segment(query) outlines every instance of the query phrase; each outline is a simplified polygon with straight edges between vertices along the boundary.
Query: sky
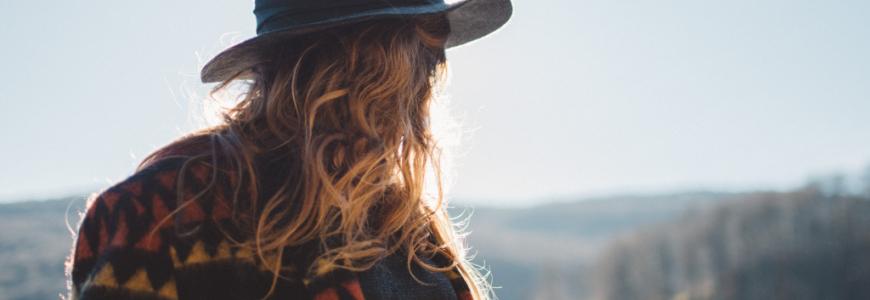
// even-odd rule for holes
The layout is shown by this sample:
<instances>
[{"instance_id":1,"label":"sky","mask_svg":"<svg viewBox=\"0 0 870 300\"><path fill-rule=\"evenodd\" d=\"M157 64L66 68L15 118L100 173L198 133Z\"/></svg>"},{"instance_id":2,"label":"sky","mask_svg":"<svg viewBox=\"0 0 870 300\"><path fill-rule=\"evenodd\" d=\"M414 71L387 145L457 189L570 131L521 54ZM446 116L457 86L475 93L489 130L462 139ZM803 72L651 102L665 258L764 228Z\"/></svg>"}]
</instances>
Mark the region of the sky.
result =
<instances>
[{"instance_id":1,"label":"sky","mask_svg":"<svg viewBox=\"0 0 870 300\"><path fill-rule=\"evenodd\" d=\"M853 0L833 1L699 1L677 0L646 1L514 0L514 17L500 32L447 53L452 77L445 92L463 133L450 197L477 205L526 206L560 199L697 190L720 191L784 190L801 186L809 177L838 172L857 173L870 163L870 17L870 2ZM226 47L255 35L252 0L119 1L97 0L48 0L0 2L0 89L4 115L0 120L0 202L80 195L98 191L132 174L140 159L195 127L191 115L209 87L198 81L199 66Z\"/></svg>"}]
</instances>

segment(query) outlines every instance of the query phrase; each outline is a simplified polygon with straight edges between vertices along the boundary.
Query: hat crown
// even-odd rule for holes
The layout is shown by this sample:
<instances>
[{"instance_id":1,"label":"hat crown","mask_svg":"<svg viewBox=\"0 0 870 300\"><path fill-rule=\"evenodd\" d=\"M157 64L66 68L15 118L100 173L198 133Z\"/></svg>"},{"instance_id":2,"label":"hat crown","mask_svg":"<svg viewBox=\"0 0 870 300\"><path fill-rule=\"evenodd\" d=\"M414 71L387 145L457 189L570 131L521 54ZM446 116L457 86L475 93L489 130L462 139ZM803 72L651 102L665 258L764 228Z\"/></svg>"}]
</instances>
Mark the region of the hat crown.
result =
<instances>
[{"instance_id":1,"label":"hat crown","mask_svg":"<svg viewBox=\"0 0 870 300\"><path fill-rule=\"evenodd\" d=\"M254 12L257 22L257 34L261 35L290 27L310 25L373 11L410 7L445 4L445 0L255 0L255 7Z\"/></svg>"},{"instance_id":2,"label":"hat crown","mask_svg":"<svg viewBox=\"0 0 870 300\"><path fill-rule=\"evenodd\" d=\"M495 31L508 21L512 13L511 0L256 0L254 13L257 19L257 36L223 51L205 65L201 73L201 78L204 83L219 82L236 79L250 79L251 69L269 49L282 45L290 38L304 34L316 32L338 26L348 25L367 20L391 18L413 18L419 16L438 14L444 16L450 27L450 33L444 48L451 48L471 42Z\"/></svg>"}]
</instances>

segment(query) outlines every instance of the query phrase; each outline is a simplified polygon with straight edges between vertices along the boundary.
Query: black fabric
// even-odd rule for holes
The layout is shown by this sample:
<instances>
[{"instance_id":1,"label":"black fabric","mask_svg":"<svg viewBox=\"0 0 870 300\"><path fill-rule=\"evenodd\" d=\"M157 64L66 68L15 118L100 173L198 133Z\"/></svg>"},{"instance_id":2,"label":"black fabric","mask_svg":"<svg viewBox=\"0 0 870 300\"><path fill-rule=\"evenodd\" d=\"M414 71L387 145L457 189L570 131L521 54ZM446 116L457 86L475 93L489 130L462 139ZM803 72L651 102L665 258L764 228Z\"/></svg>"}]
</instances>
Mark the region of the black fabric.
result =
<instances>
[{"instance_id":1,"label":"black fabric","mask_svg":"<svg viewBox=\"0 0 870 300\"><path fill-rule=\"evenodd\" d=\"M221 261L202 264L181 268L176 271L177 280L178 290L178 299L191 300L240 299L249 299L253 300L262 299L271 288L272 274L263 271L250 264L241 264L229 261ZM309 299L313 297L299 279L290 278L278 280L272 295L267 299ZM210 276L206 274L213 274L218 276Z\"/></svg>"},{"instance_id":2,"label":"black fabric","mask_svg":"<svg viewBox=\"0 0 870 300\"><path fill-rule=\"evenodd\" d=\"M404 255L394 254L381 260L372 268L357 274L361 288L366 300L396 300L401 299L436 300L457 300L457 293L453 288L450 281L443 273L430 271L415 263L411 264L412 277L408 270L407 259Z\"/></svg>"}]
</instances>

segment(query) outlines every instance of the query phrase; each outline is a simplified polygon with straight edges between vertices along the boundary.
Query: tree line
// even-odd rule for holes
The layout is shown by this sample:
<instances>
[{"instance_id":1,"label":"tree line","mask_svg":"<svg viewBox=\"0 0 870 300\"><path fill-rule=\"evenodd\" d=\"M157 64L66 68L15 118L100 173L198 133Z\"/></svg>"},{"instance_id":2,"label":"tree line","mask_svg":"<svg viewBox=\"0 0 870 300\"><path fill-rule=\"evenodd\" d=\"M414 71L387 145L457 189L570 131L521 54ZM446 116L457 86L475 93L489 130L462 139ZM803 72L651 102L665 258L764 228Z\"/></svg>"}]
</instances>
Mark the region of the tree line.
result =
<instances>
[{"instance_id":1,"label":"tree line","mask_svg":"<svg viewBox=\"0 0 870 300\"><path fill-rule=\"evenodd\" d=\"M643 229L618 239L610 246L592 272L595 299L870 299L870 189L848 190L841 179L830 178L813 182L804 188L788 193L756 193L743 196L738 200L725 202L711 211L692 214L680 220L652 228Z\"/></svg>"}]
</instances>

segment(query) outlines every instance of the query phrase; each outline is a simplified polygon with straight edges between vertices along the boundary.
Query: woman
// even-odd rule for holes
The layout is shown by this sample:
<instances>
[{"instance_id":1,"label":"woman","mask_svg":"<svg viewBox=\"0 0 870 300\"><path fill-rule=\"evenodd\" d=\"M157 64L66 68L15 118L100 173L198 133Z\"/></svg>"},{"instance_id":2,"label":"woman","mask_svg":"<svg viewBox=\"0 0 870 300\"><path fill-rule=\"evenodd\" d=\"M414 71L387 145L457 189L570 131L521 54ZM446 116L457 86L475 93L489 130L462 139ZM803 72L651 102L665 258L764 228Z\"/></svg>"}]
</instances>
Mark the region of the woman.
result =
<instances>
[{"instance_id":1,"label":"woman","mask_svg":"<svg viewBox=\"0 0 870 300\"><path fill-rule=\"evenodd\" d=\"M220 82L214 92L224 91L230 83L242 81L250 86L235 107L225 112L223 124L177 140L148 157L133 176L103 192L91 202L83 219L71 261L71 299L486 299L486 286L466 258L442 203L439 145L432 133L429 106L445 63L444 49L482 37L504 24L511 14L510 0L420 1L319 1L259 0L255 2L259 36L223 51L203 68L203 82Z\"/></svg>"}]
</instances>

